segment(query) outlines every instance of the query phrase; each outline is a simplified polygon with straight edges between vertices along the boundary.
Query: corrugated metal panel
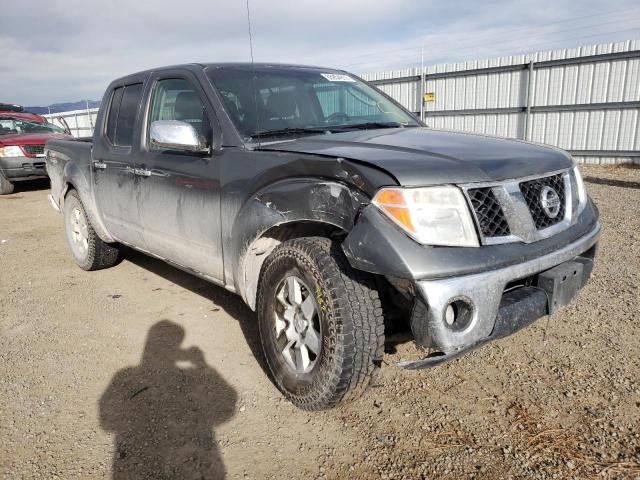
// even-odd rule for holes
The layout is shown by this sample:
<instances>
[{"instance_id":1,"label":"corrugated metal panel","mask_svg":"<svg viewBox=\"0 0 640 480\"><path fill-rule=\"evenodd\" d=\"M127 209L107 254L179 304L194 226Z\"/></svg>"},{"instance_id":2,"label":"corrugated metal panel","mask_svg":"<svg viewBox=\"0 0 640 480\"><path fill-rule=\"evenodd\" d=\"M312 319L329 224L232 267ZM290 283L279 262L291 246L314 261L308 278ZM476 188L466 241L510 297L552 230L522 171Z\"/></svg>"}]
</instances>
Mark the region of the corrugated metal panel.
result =
<instances>
[{"instance_id":1,"label":"corrugated metal panel","mask_svg":"<svg viewBox=\"0 0 640 480\"><path fill-rule=\"evenodd\" d=\"M63 128L67 126L69 127L73 136L78 137L85 137L93 135L93 129L95 125L98 111L98 107L93 109L64 112L48 115L50 114L44 115L50 122Z\"/></svg>"},{"instance_id":2,"label":"corrugated metal panel","mask_svg":"<svg viewBox=\"0 0 640 480\"><path fill-rule=\"evenodd\" d=\"M640 50L640 40L630 40L622 42L540 52L530 54L425 67L425 92L435 92L436 101L425 105L427 124L433 127L527 139L553 145L570 150L639 151L640 147L640 109L633 107L567 111L535 111L535 107L566 105L640 101L640 58L596 60L578 64L543 65L532 70L530 104L534 109L526 129L526 113L468 112L464 115L459 114L443 115L445 111L508 108L525 108L529 81L529 70L525 68L527 63L567 59ZM413 112L420 111L420 82L414 80L379 86L387 93ZM419 68L363 75L366 80L392 79L420 75ZM589 156L575 158L590 163L610 163L614 161L640 161L640 157ZM480 74L469 71L491 67L523 65L515 70ZM430 79L427 75L461 71L458 76ZM429 112L439 112L439 116L429 116Z\"/></svg>"}]
</instances>

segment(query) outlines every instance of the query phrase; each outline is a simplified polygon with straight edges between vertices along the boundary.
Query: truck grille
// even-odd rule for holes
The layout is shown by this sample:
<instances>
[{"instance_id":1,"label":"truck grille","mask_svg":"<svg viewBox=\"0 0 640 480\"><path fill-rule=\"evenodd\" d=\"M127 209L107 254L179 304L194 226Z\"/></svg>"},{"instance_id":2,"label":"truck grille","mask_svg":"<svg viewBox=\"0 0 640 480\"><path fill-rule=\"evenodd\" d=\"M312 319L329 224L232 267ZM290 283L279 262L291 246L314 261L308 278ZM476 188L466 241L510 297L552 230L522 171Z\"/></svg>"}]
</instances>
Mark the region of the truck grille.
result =
<instances>
[{"instance_id":1,"label":"truck grille","mask_svg":"<svg viewBox=\"0 0 640 480\"><path fill-rule=\"evenodd\" d=\"M473 184L461 185L472 209L475 223L483 244L491 245L521 241L527 243L547 238L570 226L578 200L571 194L576 183L573 171L564 171L537 178L507 180L493 184Z\"/></svg>"},{"instance_id":2,"label":"truck grille","mask_svg":"<svg viewBox=\"0 0 640 480\"><path fill-rule=\"evenodd\" d=\"M44 153L44 145L22 145L22 149L24 150L27 155L43 155Z\"/></svg>"},{"instance_id":3,"label":"truck grille","mask_svg":"<svg viewBox=\"0 0 640 480\"><path fill-rule=\"evenodd\" d=\"M510 229L508 223L501 206L498 202L490 186L482 188L469 189L467 193L472 204L478 225L481 232L485 237L497 237L510 235Z\"/></svg>"},{"instance_id":4,"label":"truck grille","mask_svg":"<svg viewBox=\"0 0 640 480\"><path fill-rule=\"evenodd\" d=\"M520 183L520 189L528 206L537 229L540 230L556 224L564 219L565 213L565 192L563 175L561 174L551 176L532 180ZM545 211L541 200L542 196L542 192L545 187L549 187L556 193L560 200L558 213L553 217L549 216Z\"/></svg>"}]
</instances>

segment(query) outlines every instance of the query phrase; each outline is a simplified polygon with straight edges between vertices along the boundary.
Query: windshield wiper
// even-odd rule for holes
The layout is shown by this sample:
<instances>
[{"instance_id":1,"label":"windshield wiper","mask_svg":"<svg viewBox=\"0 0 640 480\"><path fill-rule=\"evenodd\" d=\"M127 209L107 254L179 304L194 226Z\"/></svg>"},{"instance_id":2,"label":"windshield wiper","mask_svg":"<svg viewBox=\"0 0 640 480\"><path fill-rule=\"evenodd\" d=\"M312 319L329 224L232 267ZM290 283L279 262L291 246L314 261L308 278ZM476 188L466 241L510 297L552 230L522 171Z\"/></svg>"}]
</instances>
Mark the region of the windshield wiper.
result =
<instances>
[{"instance_id":1,"label":"windshield wiper","mask_svg":"<svg viewBox=\"0 0 640 480\"><path fill-rule=\"evenodd\" d=\"M395 128L414 127L418 125L406 125L396 122L364 122L366 123L335 125L329 125L325 127L290 127L281 129L265 130L256 132L251 135L252 138L274 137L292 134L317 133L321 134L324 133L339 132L351 130L360 130L384 128Z\"/></svg>"},{"instance_id":2,"label":"windshield wiper","mask_svg":"<svg viewBox=\"0 0 640 480\"><path fill-rule=\"evenodd\" d=\"M405 125L398 122L364 122L366 123L352 124L348 124L329 127L333 130L347 130L351 129L358 130L374 129L385 128L399 128L410 127L414 125Z\"/></svg>"},{"instance_id":3,"label":"windshield wiper","mask_svg":"<svg viewBox=\"0 0 640 480\"><path fill-rule=\"evenodd\" d=\"M252 134L251 137L256 138L282 136L290 134L307 133L325 133L330 130L329 128L307 127L288 127L288 128L268 130L259 131Z\"/></svg>"}]
</instances>

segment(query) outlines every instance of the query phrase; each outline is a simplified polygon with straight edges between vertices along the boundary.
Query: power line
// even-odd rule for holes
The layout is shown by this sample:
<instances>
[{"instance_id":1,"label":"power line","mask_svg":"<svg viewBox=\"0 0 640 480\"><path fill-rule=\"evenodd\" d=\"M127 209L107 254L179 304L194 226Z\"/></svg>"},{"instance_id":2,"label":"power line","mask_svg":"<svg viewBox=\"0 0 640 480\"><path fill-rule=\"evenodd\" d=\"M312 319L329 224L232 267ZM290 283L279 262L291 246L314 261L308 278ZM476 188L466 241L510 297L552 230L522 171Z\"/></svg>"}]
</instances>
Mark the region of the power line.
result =
<instances>
[{"instance_id":1,"label":"power line","mask_svg":"<svg viewBox=\"0 0 640 480\"><path fill-rule=\"evenodd\" d=\"M588 18L597 17L601 18L605 16L633 11L638 11L638 7L634 8L609 12L600 14L593 14L547 23L541 26L533 25L526 27L521 26L516 28L509 29L498 32L502 35L519 34L517 33L528 32L533 28L543 28L552 25L557 25L569 22L574 22ZM378 51L357 55L340 57L336 60L345 61L356 58L360 59L368 57L378 57L390 53L413 51L414 52L419 52L422 46L433 42L425 42L422 40L420 45ZM474 35L470 37L468 36L463 40L447 44L447 48L453 45L473 45L479 39L495 34L494 30ZM550 34L595 27L602 25L606 25L629 19L628 16L622 19L609 21L604 23L600 22L592 25L585 25L549 32L543 34ZM369 62L359 62L355 64L351 63L350 65L361 65Z\"/></svg>"},{"instance_id":2,"label":"power line","mask_svg":"<svg viewBox=\"0 0 640 480\"><path fill-rule=\"evenodd\" d=\"M555 35L569 31L580 30L586 28L597 27L601 25L606 25L614 23L618 25L619 21L615 21L597 25L591 25L558 31L546 31L527 36L527 43L522 46L530 45L530 40L539 38L545 36ZM448 53L460 51L464 48L471 47L475 48L487 46L495 46L495 41L480 44L463 42L451 42L447 43L447 51ZM633 30L637 29L640 33L640 23L639 26L623 30L609 31L594 33L587 36L599 36L609 34L617 33L621 31ZM399 55L395 57L394 61L406 58L416 58L416 54L406 53L408 54ZM575 37L567 37L551 42L544 42L547 43L557 43L568 39L583 38L583 36ZM357 63L350 63L351 66L366 64L370 62L359 62ZM457 48L448 48L453 45L457 45ZM640 22L640 18L632 20ZM515 45L521 44L522 45L522 42L516 42ZM511 43L509 49L515 44ZM505 50L504 48L500 50Z\"/></svg>"},{"instance_id":3,"label":"power line","mask_svg":"<svg viewBox=\"0 0 640 480\"><path fill-rule=\"evenodd\" d=\"M496 56L495 53L504 52L514 52L509 55L517 55L531 52L515 52L514 48L521 49L527 49L538 46L549 47L562 43L566 44L567 41L572 40L590 38L594 38L631 31L636 31L640 32L640 26L631 28L594 33L587 35L573 36L546 42L512 44L505 48L491 49L487 54L491 56ZM415 55L404 55L394 58L393 62L388 62L381 64L387 67L395 65L402 65L406 68L415 67L418 63L417 61L406 63L401 59L406 58L416 58ZM363 62L348 65L352 68L356 65L365 65L377 62L373 61L371 62ZM459 52L461 48L447 50L447 55L455 52ZM494 43L482 45L485 46L490 46ZM537 35L532 38L539 38L540 35ZM476 56L479 54L475 53L472 55ZM455 60L458 62L464 60Z\"/></svg>"}]
</instances>

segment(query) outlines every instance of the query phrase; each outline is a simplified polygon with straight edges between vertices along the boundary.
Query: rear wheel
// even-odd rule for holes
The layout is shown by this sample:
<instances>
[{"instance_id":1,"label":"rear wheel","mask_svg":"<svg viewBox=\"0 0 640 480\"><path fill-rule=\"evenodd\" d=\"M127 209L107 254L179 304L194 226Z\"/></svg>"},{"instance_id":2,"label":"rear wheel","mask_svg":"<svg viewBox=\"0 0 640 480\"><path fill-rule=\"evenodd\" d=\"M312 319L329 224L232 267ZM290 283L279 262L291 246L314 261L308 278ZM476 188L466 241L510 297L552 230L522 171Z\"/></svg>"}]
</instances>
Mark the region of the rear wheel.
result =
<instances>
[{"instance_id":1,"label":"rear wheel","mask_svg":"<svg viewBox=\"0 0 640 480\"><path fill-rule=\"evenodd\" d=\"M284 395L298 407L307 410L320 410L357 397L366 389L381 361L384 350L384 324L381 306L374 279L366 273L352 269L337 243L325 238L308 237L287 241L277 247L265 261L261 275L257 305L261 341L266 359L276 385Z\"/></svg>"},{"instance_id":2,"label":"rear wheel","mask_svg":"<svg viewBox=\"0 0 640 480\"><path fill-rule=\"evenodd\" d=\"M68 244L75 262L84 270L96 270L111 267L117 263L119 252L118 245L106 243L99 238L91 224L76 190L71 190L65 198L64 207L65 230Z\"/></svg>"},{"instance_id":3,"label":"rear wheel","mask_svg":"<svg viewBox=\"0 0 640 480\"><path fill-rule=\"evenodd\" d=\"M8 180L1 170L0 171L0 195L4 195L13 193L14 191L14 184Z\"/></svg>"}]
</instances>

